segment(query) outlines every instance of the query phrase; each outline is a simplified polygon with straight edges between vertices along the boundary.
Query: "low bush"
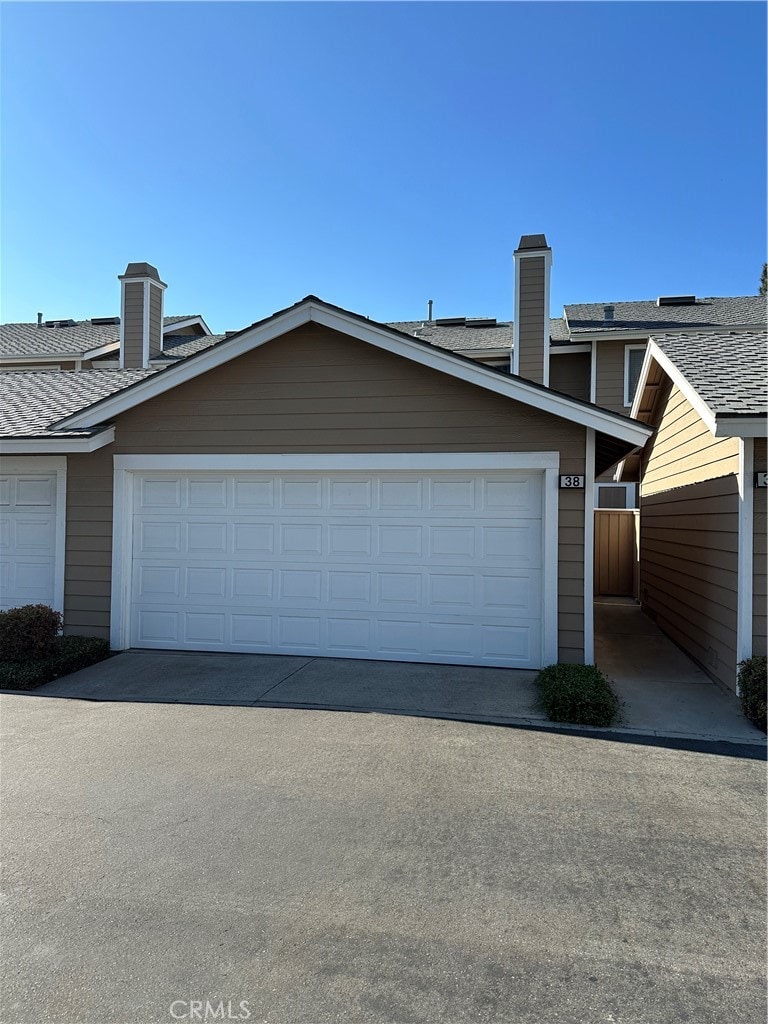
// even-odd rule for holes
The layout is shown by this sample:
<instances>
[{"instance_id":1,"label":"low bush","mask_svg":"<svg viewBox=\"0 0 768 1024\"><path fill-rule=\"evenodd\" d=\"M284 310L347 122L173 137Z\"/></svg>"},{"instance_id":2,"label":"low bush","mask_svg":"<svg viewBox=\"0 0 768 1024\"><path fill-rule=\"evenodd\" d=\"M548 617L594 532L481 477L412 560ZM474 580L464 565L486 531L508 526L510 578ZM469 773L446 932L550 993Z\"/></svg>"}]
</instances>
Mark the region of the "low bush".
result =
<instances>
[{"instance_id":1,"label":"low bush","mask_svg":"<svg viewBox=\"0 0 768 1024\"><path fill-rule=\"evenodd\" d=\"M538 692L537 704L551 720L562 723L598 726L609 726L620 720L621 704L610 682L595 665L555 664L547 667L539 672L535 682Z\"/></svg>"},{"instance_id":2,"label":"low bush","mask_svg":"<svg viewBox=\"0 0 768 1024\"><path fill-rule=\"evenodd\" d=\"M109 642L98 638L79 636L61 636L54 639L53 649L46 658L19 660L0 660L0 689L28 690L101 661L110 655Z\"/></svg>"},{"instance_id":3,"label":"low bush","mask_svg":"<svg viewBox=\"0 0 768 1024\"><path fill-rule=\"evenodd\" d=\"M41 659L49 657L53 653L56 640L62 628L62 617L60 613L43 604L30 604L0 612L0 659L21 662L27 659Z\"/></svg>"},{"instance_id":4,"label":"low bush","mask_svg":"<svg viewBox=\"0 0 768 1024\"><path fill-rule=\"evenodd\" d=\"M767 701L767 660L765 656L755 656L741 662L738 667L738 681L739 693L743 714L763 731L768 731L766 725Z\"/></svg>"}]
</instances>

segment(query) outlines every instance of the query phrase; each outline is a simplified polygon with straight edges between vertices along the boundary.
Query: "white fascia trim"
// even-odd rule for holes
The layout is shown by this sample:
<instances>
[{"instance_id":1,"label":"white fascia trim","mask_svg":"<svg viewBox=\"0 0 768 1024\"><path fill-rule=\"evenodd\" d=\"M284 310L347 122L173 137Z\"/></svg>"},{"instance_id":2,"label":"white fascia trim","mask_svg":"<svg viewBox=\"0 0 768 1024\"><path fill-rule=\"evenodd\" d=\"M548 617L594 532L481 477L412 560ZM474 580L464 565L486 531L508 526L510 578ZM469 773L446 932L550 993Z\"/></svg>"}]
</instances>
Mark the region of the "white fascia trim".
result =
<instances>
[{"instance_id":1,"label":"white fascia trim","mask_svg":"<svg viewBox=\"0 0 768 1024\"><path fill-rule=\"evenodd\" d=\"M54 559L54 593L53 608L64 615L64 605L66 534L66 501L67 461L66 457L58 457L38 458L2 457L2 473L23 474L56 473L55 548Z\"/></svg>"},{"instance_id":2,"label":"white fascia trim","mask_svg":"<svg viewBox=\"0 0 768 1024\"><path fill-rule=\"evenodd\" d=\"M634 401L629 401L629 381L630 351L646 350L646 344L629 344L624 347L624 352L623 403L625 407L633 407ZM636 391L638 391L640 382L639 377ZM645 359L643 365L645 365Z\"/></svg>"},{"instance_id":3,"label":"white fascia trim","mask_svg":"<svg viewBox=\"0 0 768 1024\"><path fill-rule=\"evenodd\" d=\"M172 335L179 330L191 326L198 325L202 326L206 335L211 335L212 332L204 320L201 316L196 316L185 320L181 320L168 325L163 325L163 335Z\"/></svg>"},{"instance_id":4,"label":"white fascia trim","mask_svg":"<svg viewBox=\"0 0 768 1024\"><path fill-rule=\"evenodd\" d=\"M597 408L590 409L555 392L543 391L519 379L497 373L478 362L458 361L452 354L396 334L387 328L359 321L356 317L307 302L275 319L252 329L222 345L213 347L177 365L172 372L159 373L136 385L83 411L59 421L57 426L71 428L91 425L95 416L101 422L120 414L148 399L159 395L220 365L309 322L317 323L410 360L581 425L589 427L641 447L652 432L651 428L625 420L618 421L614 415Z\"/></svg>"},{"instance_id":5,"label":"white fascia trim","mask_svg":"<svg viewBox=\"0 0 768 1024\"><path fill-rule=\"evenodd\" d=\"M726 417L716 417L714 436L719 437L761 438L768 437L768 417L764 416Z\"/></svg>"},{"instance_id":6,"label":"white fascia trim","mask_svg":"<svg viewBox=\"0 0 768 1024\"><path fill-rule=\"evenodd\" d=\"M737 632L736 653L737 666L740 661L752 656L753 626L753 502L754 440L750 437L739 439L739 464L738 477L739 497L738 520Z\"/></svg>"},{"instance_id":7,"label":"white fascia trim","mask_svg":"<svg viewBox=\"0 0 768 1024\"><path fill-rule=\"evenodd\" d=\"M150 321L150 286L149 279L144 279L143 302L142 335L142 367L147 368L149 365L149 343Z\"/></svg>"},{"instance_id":8,"label":"white fascia trim","mask_svg":"<svg viewBox=\"0 0 768 1024\"><path fill-rule=\"evenodd\" d=\"M29 453L89 453L99 449L113 442L115 435L115 427L109 427L99 433L90 437L67 438L63 437L41 438L12 438L0 439L0 454Z\"/></svg>"},{"instance_id":9,"label":"white fascia trim","mask_svg":"<svg viewBox=\"0 0 768 1024\"><path fill-rule=\"evenodd\" d=\"M716 428L715 416L677 367L651 338L648 345L635 396L630 413L630 417L634 417L640 404L642 393L646 385L652 359L655 360L661 368L670 378L690 403L714 436Z\"/></svg>"},{"instance_id":10,"label":"white fascia trim","mask_svg":"<svg viewBox=\"0 0 768 1024\"><path fill-rule=\"evenodd\" d=\"M71 353L64 353L58 352L39 355L13 355L0 357L0 365L10 365L16 363L26 364L37 363L49 363L55 360L60 362L69 361L76 361L84 358L83 353L79 351Z\"/></svg>"},{"instance_id":11,"label":"white fascia trim","mask_svg":"<svg viewBox=\"0 0 768 1024\"><path fill-rule=\"evenodd\" d=\"M505 469L533 469L542 471L544 476L543 571L541 615L542 619L542 665L557 663L558 647L559 452L504 453L494 452L458 453L376 453L269 455L134 455L114 456L110 644L115 651L130 647L130 615L133 541L133 506L135 482L139 473L160 470L188 471L266 471L403 470L432 471L466 469L482 470Z\"/></svg>"},{"instance_id":12,"label":"white fascia trim","mask_svg":"<svg viewBox=\"0 0 768 1024\"><path fill-rule=\"evenodd\" d=\"M595 431L588 428L586 432L585 451L584 527L584 622L583 626L584 640L584 663L588 665L593 664L595 656L594 643L594 501L590 502L588 497L595 494Z\"/></svg>"},{"instance_id":13,"label":"white fascia trim","mask_svg":"<svg viewBox=\"0 0 768 1024\"><path fill-rule=\"evenodd\" d=\"M172 455L138 454L114 456L114 468L131 472L156 470L229 472L248 471L315 471L442 470L494 470L513 469L556 470L559 465L559 452L462 452L440 453L353 453L318 454L228 454Z\"/></svg>"},{"instance_id":14,"label":"white fascia trim","mask_svg":"<svg viewBox=\"0 0 768 1024\"><path fill-rule=\"evenodd\" d=\"M550 344L550 355L588 353L592 351L592 346L588 344Z\"/></svg>"},{"instance_id":15,"label":"white fascia trim","mask_svg":"<svg viewBox=\"0 0 768 1024\"><path fill-rule=\"evenodd\" d=\"M105 344L93 349L88 350L81 354L81 358L86 359L91 359L99 357L99 356L119 351L120 347L120 341Z\"/></svg>"}]
</instances>

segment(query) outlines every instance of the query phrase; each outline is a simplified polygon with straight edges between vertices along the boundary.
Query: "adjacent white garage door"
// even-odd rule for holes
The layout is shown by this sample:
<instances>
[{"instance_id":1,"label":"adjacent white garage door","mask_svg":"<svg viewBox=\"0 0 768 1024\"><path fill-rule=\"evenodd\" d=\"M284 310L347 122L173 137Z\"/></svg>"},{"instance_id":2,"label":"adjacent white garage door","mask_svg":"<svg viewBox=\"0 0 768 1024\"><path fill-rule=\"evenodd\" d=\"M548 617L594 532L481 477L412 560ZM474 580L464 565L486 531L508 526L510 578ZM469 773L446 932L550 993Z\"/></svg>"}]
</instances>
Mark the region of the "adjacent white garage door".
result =
<instances>
[{"instance_id":1,"label":"adjacent white garage door","mask_svg":"<svg viewBox=\"0 0 768 1024\"><path fill-rule=\"evenodd\" d=\"M538 667L542 660L542 473L537 471L452 472L391 472L374 473L148 473L137 477L133 489L133 561L131 585L130 644L135 647L290 654L521 667Z\"/></svg>"},{"instance_id":2,"label":"adjacent white garage door","mask_svg":"<svg viewBox=\"0 0 768 1024\"><path fill-rule=\"evenodd\" d=\"M38 603L59 607L60 601L56 592L57 500L57 473L3 473L0 477L0 605L2 609Z\"/></svg>"}]
</instances>

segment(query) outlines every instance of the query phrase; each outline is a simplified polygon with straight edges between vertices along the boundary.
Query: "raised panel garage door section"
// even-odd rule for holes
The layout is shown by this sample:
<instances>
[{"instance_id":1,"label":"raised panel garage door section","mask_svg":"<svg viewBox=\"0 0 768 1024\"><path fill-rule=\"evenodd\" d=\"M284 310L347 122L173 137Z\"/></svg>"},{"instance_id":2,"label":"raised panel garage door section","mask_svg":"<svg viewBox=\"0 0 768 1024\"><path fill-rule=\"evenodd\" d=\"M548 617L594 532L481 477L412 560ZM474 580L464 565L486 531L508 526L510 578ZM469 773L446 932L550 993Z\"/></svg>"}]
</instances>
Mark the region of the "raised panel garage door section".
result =
<instances>
[{"instance_id":1,"label":"raised panel garage door section","mask_svg":"<svg viewBox=\"0 0 768 1024\"><path fill-rule=\"evenodd\" d=\"M149 473L139 477L134 488L133 554L130 629L132 647L287 654L531 668L540 666L542 654L542 472L527 471L392 473Z\"/></svg>"},{"instance_id":2,"label":"raised panel garage door section","mask_svg":"<svg viewBox=\"0 0 768 1024\"><path fill-rule=\"evenodd\" d=\"M55 473L3 473L0 477L0 608L5 609L30 604L55 605L56 518L57 510L56 494L57 478Z\"/></svg>"}]
</instances>

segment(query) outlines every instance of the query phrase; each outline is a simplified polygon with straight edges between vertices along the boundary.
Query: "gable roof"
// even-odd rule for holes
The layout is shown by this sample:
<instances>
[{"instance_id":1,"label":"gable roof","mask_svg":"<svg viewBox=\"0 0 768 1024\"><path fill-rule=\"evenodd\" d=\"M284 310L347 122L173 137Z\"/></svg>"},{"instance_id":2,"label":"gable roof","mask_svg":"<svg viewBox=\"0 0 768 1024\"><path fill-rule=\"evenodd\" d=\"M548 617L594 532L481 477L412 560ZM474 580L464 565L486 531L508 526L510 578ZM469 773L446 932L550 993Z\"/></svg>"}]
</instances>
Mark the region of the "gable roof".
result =
<instances>
[{"instance_id":1,"label":"gable roof","mask_svg":"<svg viewBox=\"0 0 768 1024\"><path fill-rule=\"evenodd\" d=\"M645 425L599 407L562 394L523 378L485 366L468 357L436 348L426 341L328 303L311 294L294 305L278 312L169 367L161 372L131 383L122 390L52 424L57 429L72 429L107 420L305 324L316 323L489 390L601 432L632 447L644 444L651 432Z\"/></svg>"},{"instance_id":2,"label":"gable roof","mask_svg":"<svg viewBox=\"0 0 768 1024\"><path fill-rule=\"evenodd\" d=\"M657 364L683 392L715 436L753 436L766 433L768 410L768 330L755 331L691 332L651 335L632 409L632 416L649 422L654 412L653 390L658 386L653 379L653 363Z\"/></svg>"},{"instance_id":3,"label":"gable roof","mask_svg":"<svg viewBox=\"0 0 768 1024\"><path fill-rule=\"evenodd\" d=\"M75 321L72 326L52 327L39 326L35 323L14 323L0 325L0 359L13 360L41 357L62 357L81 358L86 352L119 343L119 318L115 318L116 322L112 324L94 324L91 320ZM171 328L179 329L182 324L200 323L209 335L209 329L200 315L179 315L163 317L164 335L168 335Z\"/></svg>"},{"instance_id":4,"label":"gable roof","mask_svg":"<svg viewBox=\"0 0 768 1024\"><path fill-rule=\"evenodd\" d=\"M657 305L656 300L578 304L564 305L564 312L571 335L591 333L611 333L635 330L640 334L663 331L692 330L704 328L757 326L765 328L768 312L767 299L760 296L698 298L691 305ZM613 309L612 319L606 321L605 312L606 306Z\"/></svg>"}]
</instances>

